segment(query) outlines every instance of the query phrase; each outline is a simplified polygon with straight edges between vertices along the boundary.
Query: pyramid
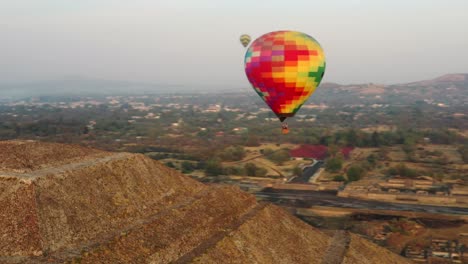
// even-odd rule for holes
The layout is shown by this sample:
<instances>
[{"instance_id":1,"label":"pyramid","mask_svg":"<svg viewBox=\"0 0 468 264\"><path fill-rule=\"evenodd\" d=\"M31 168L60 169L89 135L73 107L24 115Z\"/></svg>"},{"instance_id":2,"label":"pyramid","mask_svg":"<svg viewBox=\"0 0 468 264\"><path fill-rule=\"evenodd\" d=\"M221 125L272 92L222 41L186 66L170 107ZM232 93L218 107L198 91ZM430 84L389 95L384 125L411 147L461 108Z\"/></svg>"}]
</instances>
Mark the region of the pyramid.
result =
<instances>
[{"instance_id":1,"label":"pyramid","mask_svg":"<svg viewBox=\"0 0 468 264\"><path fill-rule=\"evenodd\" d=\"M257 202L254 196L240 191L237 187L218 185L204 185L141 154L107 152L78 146L30 141L0 141L0 263L233 263L326 263L327 259L338 263L412 263L407 260L352 234L337 232L334 236L330 236L310 226L275 205Z\"/></svg>"}]
</instances>

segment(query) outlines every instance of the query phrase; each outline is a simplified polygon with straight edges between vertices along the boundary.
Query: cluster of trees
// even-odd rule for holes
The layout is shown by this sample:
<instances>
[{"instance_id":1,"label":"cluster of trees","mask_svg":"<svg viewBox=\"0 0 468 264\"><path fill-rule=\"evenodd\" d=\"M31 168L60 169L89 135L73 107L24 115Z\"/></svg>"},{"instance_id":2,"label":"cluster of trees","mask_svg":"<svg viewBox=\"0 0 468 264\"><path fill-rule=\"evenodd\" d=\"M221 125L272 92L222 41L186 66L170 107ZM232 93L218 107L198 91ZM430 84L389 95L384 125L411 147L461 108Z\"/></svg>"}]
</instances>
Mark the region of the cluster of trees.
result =
<instances>
[{"instance_id":1,"label":"cluster of trees","mask_svg":"<svg viewBox=\"0 0 468 264\"><path fill-rule=\"evenodd\" d=\"M262 114L256 113L258 120L235 119L238 113L221 110L217 113L202 113L193 107L164 112L158 120L153 119L149 120L140 119L135 123L127 122L134 116L143 116L147 114L136 110L125 104L118 108L114 108L104 105L92 106L76 109L64 109L48 106L28 108L20 106L12 107L0 106L0 112L17 113L18 117L6 116L0 116L0 138L5 139L33 136L55 136L59 134L69 134L76 137L90 132L94 134L117 138L128 137L136 135L154 138L165 134L171 123L184 119L179 132L185 137L189 137L206 140L212 140L216 138L216 132L221 131L225 132L224 140L233 140L233 143L249 146L258 146L260 142L280 142L283 138L276 122L262 122L260 127L257 122L265 117L273 117L273 114ZM317 114L317 123L301 123L288 135L287 140L294 143L323 144L327 145L371 147L387 146L397 144L408 144L421 142L426 137L430 138L431 142L438 144L449 144L461 142L461 137L455 133L446 129L420 130L401 129L394 131L367 133L357 129L350 129L333 132L325 128L320 128L319 123L327 119L327 115L336 116L336 107ZM214 103L220 103L229 106L243 109L245 116L250 115L249 111L257 111L259 106L264 106L262 102L245 95L235 95L215 96L182 96L176 99L181 103L202 105L204 107ZM232 132L233 127L245 127L249 132L242 135L238 135ZM90 120L96 120L97 124L93 131L86 131L86 126ZM170 103L175 99L170 96L161 96L157 99L162 103ZM355 122L352 118L345 122L333 122L333 124L346 127L349 120L352 126ZM154 98L146 98L147 104L154 103ZM160 112L166 109L156 107L153 111ZM200 131L198 127L206 127L205 131ZM54 98L43 98L52 102ZM64 97L55 100L66 101ZM363 108L355 111L368 111ZM371 115L373 110L365 113ZM303 114L311 114L307 110ZM79 97L72 100L81 100Z\"/></svg>"},{"instance_id":2,"label":"cluster of trees","mask_svg":"<svg viewBox=\"0 0 468 264\"><path fill-rule=\"evenodd\" d=\"M376 167L378 158L374 154L370 154L366 159L367 160L352 165L348 168L345 173L346 177L343 175L335 175L333 179L335 181L345 181L350 182L359 180L366 175L366 173ZM343 159L341 155L337 155L326 160L325 166L325 170L332 173L339 173L342 169L343 163Z\"/></svg>"},{"instance_id":3,"label":"cluster of trees","mask_svg":"<svg viewBox=\"0 0 468 264\"><path fill-rule=\"evenodd\" d=\"M406 145L409 149L416 144L426 142L428 139L431 143L438 144L454 144L463 142L464 138L456 133L447 129L418 130L410 129L398 129L394 131L386 131L380 132L376 131L371 133L352 128L334 131L334 132L327 129L300 127L291 132L288 138L291 143L302 144L320 144L328 146L337 146L342 147L346 146L365 147L375 147L401 145ZM268 132L259 131L259 136L264 140L275 140L274 135L264 134Z\"/></svg>"},{"instance_id":4,"label":"cluster of trees","mask_svg":"<svg viewBox=\"0 0 468 264\"><path fill-rule=\"evenodd\" d=\"M343 162L343 158L341 157L333 157L331 158L330 158L326 161L325 168L326 171L334 173L339 172L342 168Z\"/></svg>"},{"instance_id":5,"label":"cluster of trees","mask_svg":"<svg viewBox=\"0 0 468 264\"><path fill-rule=\"evenodd\" d=\"M280 165L289 160L290 160L290 156L289 151L288 149L283 149L277 150L275 151L269 148L268 148L261 150L261 153L268 159L274 162L275 164Z\"/></svg>"},{"instance_id":6,"label":"cluster of trees","mask_svg":"<svg viewBox=\"0 0 468 264\"><path fill-rule=\"evenodd\" d=\"M224 173L224 169L221 163L221 161L220 159L215 157L211 159L206 162L205 170L205 174L208 176L214 176L223 175Z\"/></svg>"},{"instance_id":7,"label":"cluster of trees","mask_svg":"<svg viewBox=\"0 0 468 264\"><path fill-rule=\"evenodd\" d=\"M6 139L22 137L29 137L33 136L46 137L55 136L59 134L69 134L79 136L87 133L86 124L79 120L71 119L68 120L61 118L57 120L49 119L42 119L37 121L23 122L22 123L14 122L3 123L0 127L0 139Z\"/></svg>"},{"instance_id":8,"label":"cluster of trees","mask_svg":"<svg viewBox=\"0 0 468 264\"><path fill-rule=\"evenodd\" d=\"M246 153L243 147L239 145L235 145L237 146L230 146L226 148L217 155L224 161L239 161L243 159L245 157Z\"/></svg>"},{"instance_id":9,"label":"cluster of trees","mask_svg":"<svg viewBox=\"0 0 468 264\"><path fill-rule=\"evenodd\" d=\"M425 142L425 139L429 139L433 144L452 144L464 140L461 136L450 130L431 130L427 131L423 130L401 129L394 131L377 132L369 133L353 129L338 131L333 134L326 136L320 137L320 143L327 145L334 144L341 146L372 147L389 146L402 144L408 147L409 151L415 143L421 143Z\"/></svg>"},{"instance_id":10,"label":"cluster of trees","mask_svg":"<svg viewBox=\"0 0 468 264\"><path fill-rule=\"evenodd\" d=\"M366 169L362 166L358 165L354 165L349 167L346 173L348 182L356 181L360 180L364 175L365 177Z\"/></svg>"},{"instance_id":11,"label":"cluster of trees","mask_svg":"<svg viewBox=\"0 0 468 264\"><path fill-rule=\"evenodd\" d=\"M254 163L246 163L244 166L245 174L248 176L264 176L267 174L267 170L264 168L256 166Z\"/></svg>"},{"instance_id":12,"label":"cluster of trees","mask_svg":"<svg viewBox=\"0 0 468 264\"><path fill-rule=\"evenodd\" d=\"M12 122L0 122L0 140L12 139L18 137L19 135L18 125L16 123Z\"/></svg>"},{"instance_id":13,"label":"cluster of trees","mask_svg":"<svg viewBox=\"0 0 468 264\"><path fill-rule=\"evenodd\" d=\"M169 159L185 160L190 161L200 161L202 160L198 157L187 153L183 153L178 150L174 149L174 150L162 147L142 146L135 146L135 147L128 149L128 151L136 153L140 153L148 155L151 158L156 160Z\"/></svg>"},{"instance_id":14,"label":"cluster of trees","mask_svg":"<svg viewBox=\"0 0 468 264\"><path fill-rule=\"evenodd\" d=\"M202 162L197 162L189 161L185 160L180 163L180 166L177 166L171 161L166 162L165 165L171 168L177 169L181 171L183 173L190 173L194 171L194 170L201 169L205 168L205 164Z\"/></svg>"},{"instance_id":15,"label":"cluster of trees","mask_svg":"<svg viewBox=\"0 0 468 264\"><path fill-rule=\"evenodd\" d=\"M23 138L40 137L45 139L49 138L53 139L58 136L63 136L72 137L71 141L79 141L80 137L91 132L87 126L90 120L97 120L98 122L93 132L95 134L100 132L124 134L136 128L127 121L134 112L124 112L114 111L105 105L93 106L90 105L83 108L68 109L55 107L45 104L41 106L32 106L0 107L0 113L5 112L11 114L7 115L0 115L0 139Z\"/></svg>"},{"instance_id":16,"label":"cluster of trees","mask_svg":"<svg viewBox=\"0 0 468 264\"><path fill-rule=\"evenodd\" d=\"M421 175L421 172L417 170L409 168L404 164L400 164L395 167L393 167L389 168L386 172L387 176L400 176L404 177L413 178L418 176Z\"/></svg>"},{"instance_id":17,"label":"cluster of trees","mask_svg":"<svg viewBox=\"0 0 468 264\"><path fill-rule=\"evenodd\" d=\"M242 166L230 166L224 167L221 162L220 158L214 158L207 161L205 168L205 174L208 176L231 175L242 175L262 177L267 174L267 170L264 168L258 166L253 163L247 163Z\"/></svg>"}]
</instances>

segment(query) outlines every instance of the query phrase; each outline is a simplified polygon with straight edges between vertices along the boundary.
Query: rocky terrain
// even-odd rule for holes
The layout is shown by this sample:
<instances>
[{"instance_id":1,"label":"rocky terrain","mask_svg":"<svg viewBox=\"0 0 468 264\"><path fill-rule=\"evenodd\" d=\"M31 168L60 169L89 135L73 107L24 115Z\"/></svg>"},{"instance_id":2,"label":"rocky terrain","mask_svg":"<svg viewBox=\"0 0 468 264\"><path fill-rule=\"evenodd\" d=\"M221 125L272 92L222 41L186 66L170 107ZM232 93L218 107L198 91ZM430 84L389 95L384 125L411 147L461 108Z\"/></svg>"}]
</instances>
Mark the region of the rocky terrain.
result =
<instances>
[{"instance_id":1,"label":"rocky terrain","mask_svg":"<svg viewBox=\"0 0 468 264\"><path fill-rule=\"evenodd\" d=\"M344 232L338 232L330 236L308 225L277 206L257 202L254 196L243 192L235 187L207 185L197 182L143 155L124 153L112 153L75 146L29 141L0 141L0 263L222 263L412 263L407 260L358 236Z\"/></svg>"}]
</instances>

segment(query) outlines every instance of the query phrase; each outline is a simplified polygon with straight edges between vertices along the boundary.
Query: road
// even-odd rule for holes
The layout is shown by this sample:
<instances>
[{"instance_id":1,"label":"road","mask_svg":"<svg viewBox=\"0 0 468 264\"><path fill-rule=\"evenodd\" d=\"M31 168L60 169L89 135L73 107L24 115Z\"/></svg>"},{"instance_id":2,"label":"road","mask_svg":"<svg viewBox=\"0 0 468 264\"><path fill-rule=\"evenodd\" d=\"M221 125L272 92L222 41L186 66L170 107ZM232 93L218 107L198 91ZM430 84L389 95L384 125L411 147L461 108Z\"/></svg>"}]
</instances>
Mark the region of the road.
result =
<instances>
[{"instance_id":1,"label":"road","mask_svg":"<svg viewBox=\"0 0 468 264\"><path fill-rule=\"evenodd\" d=\"M407 211L446 214L468 215L468 208L422 205L412 204L390 203L377 201L363 200L352 198L337 197L334 193L317 191L276 190L270 189L267 188L254 194L259 198L282 205L284 205L301 208L308 208L312 206L324 206L344 208L366 209L383 210L388 210Z\"/></svg>"},{"instance_id":2,"label":"road","mask_svg":"<svg viewBox=\"0 0 468 264\"><path fill-rule=\"evenodd\" d=\"M321 167L324 163L323 161L317 161L316 163L310 166L307 166L303 169L302 174L300 177L296 177L291 180L290 182L293 183L308 183L310 179Z\"/></svg>"}]
</instances>

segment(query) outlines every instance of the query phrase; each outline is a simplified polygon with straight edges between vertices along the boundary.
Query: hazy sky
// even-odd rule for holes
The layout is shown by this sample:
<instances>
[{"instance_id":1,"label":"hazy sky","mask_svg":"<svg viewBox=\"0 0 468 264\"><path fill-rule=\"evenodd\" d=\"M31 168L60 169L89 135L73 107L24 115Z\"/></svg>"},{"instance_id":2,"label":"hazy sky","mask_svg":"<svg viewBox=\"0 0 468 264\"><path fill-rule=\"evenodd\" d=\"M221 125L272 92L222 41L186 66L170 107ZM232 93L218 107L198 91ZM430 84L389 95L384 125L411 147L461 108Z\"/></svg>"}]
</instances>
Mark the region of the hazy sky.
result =
<instances>
[{"instance_id":1,"label":"hazy sky","mask_svg":"<svg viewBox=\"0 0 468 264\"><path fill-rule=\"evenodd\" d=\"M396 83L431 78L448 73L468 72L468 0L326 0L284 1L266 0L170 0L166 1L150 0L0 0L0 81L25 81L62 78L66 76L81 76L92 78L143 81L168 84L223 86L234 87L248 85L243 68L243 58L245 50L238 41L239 35L246 32L254 38L271 31L286 29L302 31L316 38L325 50L327 61L327 70L324 81L344 83L370 82L383 83Z\"/></svg>"}]
</instances>

